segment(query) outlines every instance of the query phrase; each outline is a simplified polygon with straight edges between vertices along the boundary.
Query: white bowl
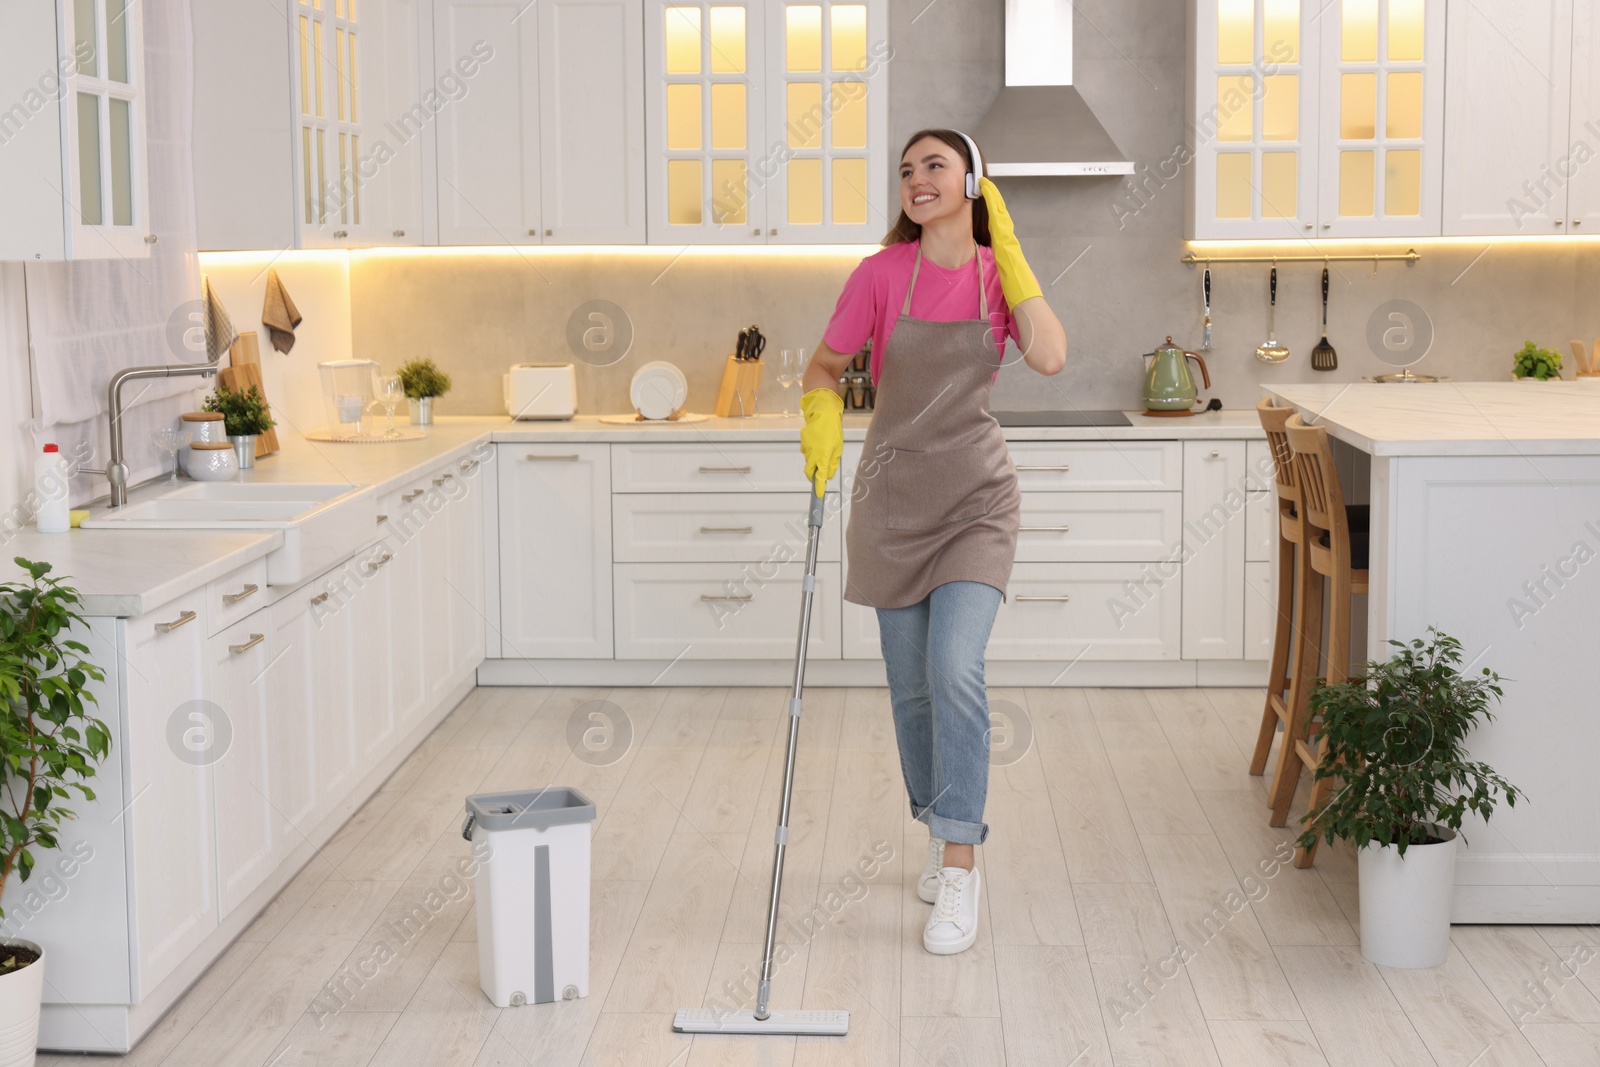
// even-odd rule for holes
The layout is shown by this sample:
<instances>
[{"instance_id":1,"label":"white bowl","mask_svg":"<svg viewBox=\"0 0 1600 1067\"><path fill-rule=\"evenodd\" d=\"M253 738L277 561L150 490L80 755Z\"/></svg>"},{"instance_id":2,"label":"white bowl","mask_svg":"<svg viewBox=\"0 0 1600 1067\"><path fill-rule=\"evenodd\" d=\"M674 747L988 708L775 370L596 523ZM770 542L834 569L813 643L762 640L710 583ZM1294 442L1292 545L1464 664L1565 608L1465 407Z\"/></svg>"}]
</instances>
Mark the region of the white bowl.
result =
<instances>
[{"instance_id":1,"label":"white bowl","mask_svg":"<svg viewBox=\"0 0 1600 1067\"><path fill-rule=\"evenodd\" d=\"M642 365L632 378L630 385L630 399L639 413L647 419L665 419L684 406L687 396L687 380L679 368L667 361L653 361Z\"/></svg>"}]
</instances>

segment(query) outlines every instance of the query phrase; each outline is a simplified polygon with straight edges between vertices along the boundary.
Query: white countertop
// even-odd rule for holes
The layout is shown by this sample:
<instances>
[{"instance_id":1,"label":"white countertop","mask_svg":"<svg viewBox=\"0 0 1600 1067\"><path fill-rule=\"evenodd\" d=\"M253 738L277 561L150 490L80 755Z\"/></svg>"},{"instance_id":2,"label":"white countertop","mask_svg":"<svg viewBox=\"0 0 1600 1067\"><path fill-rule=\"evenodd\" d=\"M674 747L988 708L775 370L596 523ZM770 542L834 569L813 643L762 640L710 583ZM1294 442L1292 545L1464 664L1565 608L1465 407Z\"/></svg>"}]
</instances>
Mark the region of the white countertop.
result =
<instances>
[{"instance_id":1,"label":"white countertop","mask_svg":"<svg viewBox=\"0 0 1600 1067\"><path fill-rule=\"evenodd\" d=\"M1467 456L1600 455L1600 378L1580 381L1516 382L1364 383L1264 386L1265 391L1300 410L1307 421L1326 425L1331 435L1375 456Z\"/></svg>"},{"instance_id":2,"label":"white countertop","mask_svg":"<svg viewBox=\"0 0 1600 1067\"><path fill-rule=\"evenodd\" d=\"M419 469L460 458L492 442L765 441L795 441L797 482L804 485L798 448L800 417L711 418L698 423L605 424L591 414L567 420L514 422L503 416L439 418L423 440L385 444L339 444L311 442L291 433L280 432L281 450L240 475L246 481L374 485L381 494L413 478ZM52 577L65 579L84 596L81 613L90 616L136 616L152 610L282 546L281 533L245 534L228 532L74 529L59 535L42 535L27 526L10 539L0 571L0 580L11 580L23 574L9 560L16 556L53 563ZM1127 427L1009 427L1005 432L1007 439L1046 440L1230 439L1263 437L1255 411L1210 413L1186 418L1144 418L1134 412ZM863 440L870 421L869 414L846 414L845 439ZM155 482L132 489L129 499L132 504L165 491L165 483ZM103 501L89 510L104 511Z\"/></svg>"}]
</instances>

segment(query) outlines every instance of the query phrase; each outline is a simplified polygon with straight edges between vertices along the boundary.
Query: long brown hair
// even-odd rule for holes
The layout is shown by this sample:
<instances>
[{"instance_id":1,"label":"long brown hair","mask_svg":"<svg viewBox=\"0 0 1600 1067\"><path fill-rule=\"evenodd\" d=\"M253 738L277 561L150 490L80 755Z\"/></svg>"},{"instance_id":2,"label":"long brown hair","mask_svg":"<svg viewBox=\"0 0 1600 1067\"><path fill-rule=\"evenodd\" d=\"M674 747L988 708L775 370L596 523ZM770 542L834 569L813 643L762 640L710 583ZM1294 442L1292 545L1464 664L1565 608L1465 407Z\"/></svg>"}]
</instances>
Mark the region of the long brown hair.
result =
<instances>
[{"instance_id":1,"label":"long brown hair","mask_svg":"<svg viewBox=\"0 0 1600 1067\"><path fill-rule=\"evenodd\" d=\"M956 131L945 127L919 130L906 141L899 158L903 160L906 152L919 140L930 137L940 140L955 150L963 161L965 170L971 170L973 166L972 156L963 137ZM902 208L896 221L880 243L884 248L897 243L916 241L920 239L922 228L920 224L912 221ZM972 202L972 215L973 235L977 244L987 246L991 243L986 202L980 198ZM979 172L986 175L986 167Z\"/></svg>"}]
</instances>

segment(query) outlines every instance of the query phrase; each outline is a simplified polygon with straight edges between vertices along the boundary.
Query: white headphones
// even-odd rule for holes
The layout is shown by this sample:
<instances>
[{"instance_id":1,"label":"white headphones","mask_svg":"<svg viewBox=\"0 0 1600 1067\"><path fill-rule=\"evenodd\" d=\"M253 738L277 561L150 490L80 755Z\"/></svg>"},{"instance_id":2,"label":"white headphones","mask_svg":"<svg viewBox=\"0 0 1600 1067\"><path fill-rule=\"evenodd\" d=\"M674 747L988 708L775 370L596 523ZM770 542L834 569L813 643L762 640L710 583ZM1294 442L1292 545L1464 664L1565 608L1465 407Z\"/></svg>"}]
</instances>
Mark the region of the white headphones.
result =
<instances>
[{"instance_id":1,"label":"white headphones","mask_svg":"<svg viewBox=\"0 0 1600 1067\"><path fill-rule=\"evenodd\" d=\"M975 141L965 133L958 130L955 132L965 141L972 159L972 166L965 176L965 195L968 200L976 200L981 198L982 193L978 183L983 173L983 160Z\"/></svg>"}]
</instances>

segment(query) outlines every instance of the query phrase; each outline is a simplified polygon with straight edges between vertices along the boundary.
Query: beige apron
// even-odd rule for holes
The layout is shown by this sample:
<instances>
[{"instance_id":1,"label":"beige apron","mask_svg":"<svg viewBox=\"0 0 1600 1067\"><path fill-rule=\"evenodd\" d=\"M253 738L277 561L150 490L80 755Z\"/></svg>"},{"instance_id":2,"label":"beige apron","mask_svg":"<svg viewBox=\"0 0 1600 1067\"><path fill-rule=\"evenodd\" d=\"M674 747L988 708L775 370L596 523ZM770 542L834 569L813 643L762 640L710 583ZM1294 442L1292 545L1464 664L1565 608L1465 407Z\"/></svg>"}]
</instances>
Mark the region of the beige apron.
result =
<instances>
[{"instance_id":1,"label":"beige apron","mask_svg":"<svg viewBox=\"0 0 1600 1067\"><path fill-rule=\"evenodd\" d=\"M979 319L942 322L913 319L909 312L921 261L920 246L902 311L885 349L874 411L853 488L846 540L849 560L844 599L877 608L901 608L921 601L938 585L953 581L973 581L995 586L1004 596L1013 565L1020 514L1020 496L1014 467L1000 426L987 409L995 372L1000 364L989 319L981 255L978 259L980 314Z\"/></svg>"}]
</instances>

